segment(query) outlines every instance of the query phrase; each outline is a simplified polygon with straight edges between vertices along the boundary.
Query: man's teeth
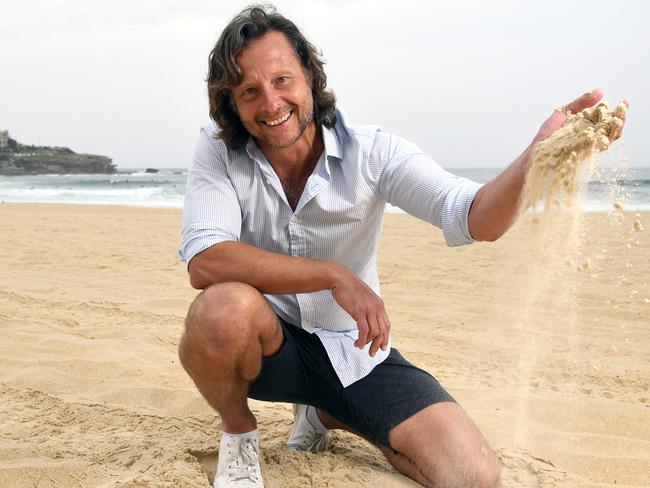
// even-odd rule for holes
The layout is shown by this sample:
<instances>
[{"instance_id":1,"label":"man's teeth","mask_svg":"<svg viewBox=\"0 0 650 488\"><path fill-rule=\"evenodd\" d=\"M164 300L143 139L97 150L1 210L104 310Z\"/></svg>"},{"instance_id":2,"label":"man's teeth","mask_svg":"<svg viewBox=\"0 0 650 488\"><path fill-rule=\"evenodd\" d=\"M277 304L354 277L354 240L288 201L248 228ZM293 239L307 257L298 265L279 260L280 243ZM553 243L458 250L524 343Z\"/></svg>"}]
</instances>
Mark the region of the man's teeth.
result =
<instances>
[{"instance_id":1,"label":"man's teeth","mask_svg":"<svg viewBox=\"0 0 650 488\"><path fill-rule=\"evenodd\" d=\"M291 113L291 111L290 111L286 113L286 114L279 118L274 120L269 121L265 121L266 124L270 126L274 126L279 124L285 121L290 117Z\"/></svg>"}]
</instances>

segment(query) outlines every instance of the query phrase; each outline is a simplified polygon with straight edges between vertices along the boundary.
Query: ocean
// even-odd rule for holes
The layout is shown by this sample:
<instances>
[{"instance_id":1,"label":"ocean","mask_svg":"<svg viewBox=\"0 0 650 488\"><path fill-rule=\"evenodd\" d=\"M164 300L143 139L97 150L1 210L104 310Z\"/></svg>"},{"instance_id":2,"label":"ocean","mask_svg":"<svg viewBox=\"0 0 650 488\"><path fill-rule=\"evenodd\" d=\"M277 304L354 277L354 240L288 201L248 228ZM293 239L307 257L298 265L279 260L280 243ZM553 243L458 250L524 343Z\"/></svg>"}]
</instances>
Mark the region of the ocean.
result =
<instances>
[{"instance_id":1,"label":"ocean","mask_svg":"<svg viewBox=\"0 0 650 488\"><path fill-rule=\"evenodd\" d=\"M70 175L0 176L0 202L77 203L82 204L113 204L155 207L167 207L178 208L182 207L187 177L187 169L173 168L171 169L160 169L158 173L147 173L142 169L124 169L112 175ZM599 176L592 177L588 184L588 190L582 208L586 211L610 211L613 207L613 203L618 199L623 200L625 210L637 211L650 210L650 167L621 169L612 167L601 169ZM502 170L497 168L450 168L448 171L484 184ZM387 211L391 212L400 210L388 207Z\"/></svg>"},{"instance_id":2,"label":"ocean","mask_svg":"<svg viewBox=\"0 0 650 488\"><path fill-rule=\"evenodd\" d=\"M20 176L0 176L0 201L9 202L70 203L83 204L114 204L155 207L182 207L187 177L187 169L162 169L157 173L148 173L141 169L125 169L113 174L79 174Z\"/></svg>"}]
</instances>

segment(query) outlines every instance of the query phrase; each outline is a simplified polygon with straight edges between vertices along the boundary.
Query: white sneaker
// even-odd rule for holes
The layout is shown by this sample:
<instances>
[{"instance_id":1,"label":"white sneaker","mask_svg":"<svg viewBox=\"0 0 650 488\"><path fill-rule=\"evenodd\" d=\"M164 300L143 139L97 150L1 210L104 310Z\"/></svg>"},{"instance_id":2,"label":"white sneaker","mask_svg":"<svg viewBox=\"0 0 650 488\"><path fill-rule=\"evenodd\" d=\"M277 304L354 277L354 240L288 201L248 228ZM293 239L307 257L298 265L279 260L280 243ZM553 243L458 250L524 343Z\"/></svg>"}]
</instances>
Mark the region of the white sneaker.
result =
<instances>
[{"instance_id":1,"label":"white sneaker","mask_svg":"<svg viewBox=\"0 0 650 488\"><path fill-rule=\"evenodd\" d=\"M262 479L259 460L259 434L255 430L252 435L234 436L223 433L220 446L217 469L213 484L214 488L264 488L264 484Z\"/></svg>"},{"instance_id":2,"label":"white sneaker","mask_svg":"<svg viewBox=\"0 0 650 488\"><path fill-rule=\"evenodd\" d=\"M294 414L294 426L288 441L285 445L289 450L301 452L309 452L316 453L325 451L328 447L331 439L331 434L329 430L318 430L314 428L307 418L307 411L309 407L306 405L294 404L293 410Z\"/></svg>"}]
</instances>

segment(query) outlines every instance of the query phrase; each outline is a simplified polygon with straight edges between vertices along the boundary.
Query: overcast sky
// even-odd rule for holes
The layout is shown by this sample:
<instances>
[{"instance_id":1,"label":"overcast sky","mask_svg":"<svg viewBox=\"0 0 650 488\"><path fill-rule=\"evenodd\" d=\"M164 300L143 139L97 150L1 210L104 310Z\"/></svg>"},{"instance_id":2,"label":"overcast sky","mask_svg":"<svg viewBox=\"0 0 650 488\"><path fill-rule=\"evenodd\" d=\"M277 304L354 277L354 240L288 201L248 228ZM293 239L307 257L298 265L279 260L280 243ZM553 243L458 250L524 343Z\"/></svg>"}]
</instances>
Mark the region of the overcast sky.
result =
<instances>
[{"instance_id":1,"label":"overcast sky","mask_svg":"<svg viewBox=\"0 0 650 488\"><path fill-rule=\"evenodd\" d=\"M352 122L377 124L417 143L445 167L508 165L521 151L553 108L595 87L603 87L607 99L616 103L626 96L632 103L621 152L628 155L631 165L650 166L650 145L646 142L650 128L650 28L650 1L555 1L394 1L280 1L274 2L281 12L294 19L325 57L329 83ZM225 23L247 2L228 1L116 0L0 0L0 130L9 130L12 137L24 143L67 146L76 151L108 155L121 167L188 167L200 126L209 119L206 91L207 56Z\"/></svg>"}]
</instances>

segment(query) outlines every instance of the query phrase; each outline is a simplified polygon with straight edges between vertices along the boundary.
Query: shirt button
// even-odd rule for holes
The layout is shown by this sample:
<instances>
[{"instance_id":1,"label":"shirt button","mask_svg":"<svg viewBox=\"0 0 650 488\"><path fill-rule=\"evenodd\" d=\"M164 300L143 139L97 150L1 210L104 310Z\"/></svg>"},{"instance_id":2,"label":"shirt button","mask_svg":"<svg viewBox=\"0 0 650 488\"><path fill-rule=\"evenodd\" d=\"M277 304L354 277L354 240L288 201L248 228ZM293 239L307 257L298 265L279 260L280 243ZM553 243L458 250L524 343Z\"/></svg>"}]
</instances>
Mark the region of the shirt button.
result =
<instances>
[{"instance_id":1,"label":"shirt button","mask_svg":"<svg viewBox=\"0 0 650 488\"><path fill-rule=\"evenodd\" d=\"M292 223L296 223L297 219L295 216L292 216L290 220Z\"/></svg>"}]
</instances>

